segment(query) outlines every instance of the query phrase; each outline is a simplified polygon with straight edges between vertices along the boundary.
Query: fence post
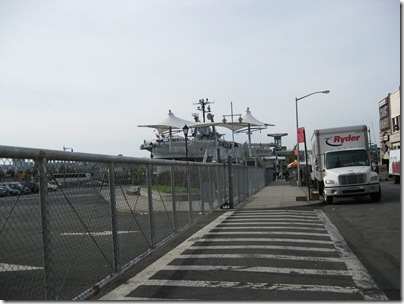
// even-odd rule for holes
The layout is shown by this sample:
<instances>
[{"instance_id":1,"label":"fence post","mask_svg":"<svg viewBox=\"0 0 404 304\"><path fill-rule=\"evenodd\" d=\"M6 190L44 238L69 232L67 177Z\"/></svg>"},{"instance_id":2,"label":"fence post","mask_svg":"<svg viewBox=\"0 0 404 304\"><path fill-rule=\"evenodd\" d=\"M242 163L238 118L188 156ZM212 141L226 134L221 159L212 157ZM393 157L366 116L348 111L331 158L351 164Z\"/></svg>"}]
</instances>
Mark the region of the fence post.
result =
<instances>
[{"instance_id":1,"label":"fence post","mask_svg":"<svg viewBox=\"0 0 404 304\"><path fill-rule=\"evenodd\" d=\"M206 196L207 191L205 189L205 195L202 194L204 190L203 184L203 180L202 171L201 167L198 167L199 178L199 182L200 188L199 192L201 204L201 212L203 216L205 214L205 210L204 205L205 204L204 200L207 195Z\"/></svg>"},{"instance_id":2,"label":"fence post","mask_svg":"<svg viewBox=\"0 0 404 304\"><path fill-rule=\"evenodd\" d=\"M178 224L176 208L176 200L175 181L174 167L172 164L170 167L170 177L171 183L172 201L173 218L174 228L174 233L177 233L178 229Z\"/></svg>"},{"instance_id":3,"label":"fence post","mask_svg":"<svg viewBox=\"0 0 404 304\"><path fill-rule=\"evenodd\" d=\"M212 206L216 199L217 206L221 206L221 202L222 198L221 192L223 187L222 188L221 170L222 169L221 166L217 166L214 168L214 172L212 178L214 178L213 185L213 199Z\"/></svg>"},{"instance_id":4,"label":"fence post","mask_svg":"<svg viewBox=\"0 0 404 304\"><path fill-rule=\"evenodd\" d=\"M155 222L153 206L152 189L152 182L153 166L149 163L147 166L147 177L148 197L149 216L150 224L150 229L151 247L154 248L156 247L155 240Z\"/></svg>"},{"instance_id":5,"label":"fence post","mask_svg":"<svg viewBox=\"0 0 404 304\"><path fill-rule=\"evenodd\" d=\"M44 264L45 278L46 300L55 300L54 277L53 273L52 252L51 236L50 232L49 213L48 196L47 183L46 164L47 162L45 158L43 158L38 160L39 170L40 199L41 213L42 230L43 252Z\"/></svg>"},{"instance_id":6,"label":"fence post","mask_svg":"<svg viewBox=\"0 0 404 304\"><path fill-rule=\"evenodd\" d=\"M232 157L230 156L228 156L228 173L229 191L229 207L231 210L234 206L233 193L233 185L232 168Z\"/></svg>"},{"instance_id":7,"label":"fence post","mask_svg":"<svg viewBox=\"0 0 404 304\"><path fill-rule=\"evenodd\" d=\"M236 180L237 184L237 204L241 203L241 202L244 197L242 193L242 184L241 179L244 172L243 171L244 166L242 166L238 165L235 169Z\"/></svg>"},{"instance_id":8,"label":"fence post","mask_svg":"<svg viewBox=\"0 0 404 304\"><path fill-rule=\"evenodd\" d=\"M119 249L118 232L117 223L116 204L115 181L114 167L113 163L109 163L109 174L110 196L111 219L112 230L113 252L113 260L114 270L116 273L120 271L120 258Z\"/></svg>"},{"instance_id":9,"label":"fence post","mask_svg":"<svg viewBox=\"0 0 404 304\"><path fill-rule=\"evenodd\" d=\"M212 172L211 167L208 167L208 174L209 192L209 207L210 211L213 211L214 189L214 185L211 180L211 176Z\"/></svg>"},{"instance_id":10,"label":"fence post","mask_svg":"<svg viewBox=\"0 0 404 304\"><path fill-rule=\"evenodd\" d=\"M187 184L188 192L189 210L189 220L191 224L193 220L193 208L192 204L191 187L192 183L191 182L191 172L190 167L188 162L187 165Z\"/></svg>"},{"instance_id":11,"label":"fence post","mask_svg":"<svg viewBox=\"0 0 404 304\"><path fill-rule=\"evenodd\" d=\"M222 190L221 192L222 198L220 206L227 203L227 188L228 184L226 179L227 173L228 172L227 169L226 161L224 161L223 163L223 167L222 184Z\"/></svg>"}]
</instances>

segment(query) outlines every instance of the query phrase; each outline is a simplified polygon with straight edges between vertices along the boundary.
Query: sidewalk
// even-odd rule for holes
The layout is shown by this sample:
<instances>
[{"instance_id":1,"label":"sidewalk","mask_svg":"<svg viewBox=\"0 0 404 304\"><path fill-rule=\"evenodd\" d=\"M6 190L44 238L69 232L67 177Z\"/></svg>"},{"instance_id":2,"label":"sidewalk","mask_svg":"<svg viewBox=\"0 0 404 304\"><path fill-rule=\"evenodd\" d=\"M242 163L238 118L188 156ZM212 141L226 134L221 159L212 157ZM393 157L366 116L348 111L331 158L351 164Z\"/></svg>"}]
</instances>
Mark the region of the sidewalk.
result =
<instances>
[{"instance_id":1,"label":"sidewalk","mask_svg":"<svg viewBox=\"0 0 404 304\"><path fill-rule=\"evenodd\" d=\"M290 185L290 182L282 180L276 180L271 183L249 198L236 209L241 210L259 209L276 208L282 208L303 206L321 203L321 200L315 200L309 201L308 194L308 187L299 187Z\"/></svg>"}]
</instances>

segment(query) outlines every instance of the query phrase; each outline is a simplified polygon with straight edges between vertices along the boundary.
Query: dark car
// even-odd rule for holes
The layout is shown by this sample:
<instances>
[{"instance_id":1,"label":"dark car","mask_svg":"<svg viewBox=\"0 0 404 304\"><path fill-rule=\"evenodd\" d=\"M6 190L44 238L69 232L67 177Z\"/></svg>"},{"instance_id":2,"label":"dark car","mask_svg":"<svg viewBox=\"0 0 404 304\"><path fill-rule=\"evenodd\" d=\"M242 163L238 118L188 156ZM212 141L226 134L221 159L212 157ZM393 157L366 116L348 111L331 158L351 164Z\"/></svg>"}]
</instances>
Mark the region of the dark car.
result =
<instances>
[{"instance_id":1,"label":"dark car","mask_svg":"<svg viewBox=\"0 0 404 304\"><path fill-rule=\"evenodd\" d=\"M0 197L6 196L8 192L6 188L5 188L0 185Z\"/></svg>"},{"instance_id":2,"label":"dark car","mask_svg":"<svg viewBox=\"0 0 404 304\"><path fill-rule=\"evenodd\" d=\"M101 182L102 181L95 180L88 182L84 185L87 187L101 187L106 185Z\"/></svg>"},{"instance_id":3,"label":"dark car","mask_svg":"<svg viewBox=\"0 0 404 304\"><path fill-rule=\"evenodd\" d=\"M32 193L38 193L40 188L38 183L34 182L28 182L26 186L26 187L30 189Z\"/></svg>"}]
</instances>

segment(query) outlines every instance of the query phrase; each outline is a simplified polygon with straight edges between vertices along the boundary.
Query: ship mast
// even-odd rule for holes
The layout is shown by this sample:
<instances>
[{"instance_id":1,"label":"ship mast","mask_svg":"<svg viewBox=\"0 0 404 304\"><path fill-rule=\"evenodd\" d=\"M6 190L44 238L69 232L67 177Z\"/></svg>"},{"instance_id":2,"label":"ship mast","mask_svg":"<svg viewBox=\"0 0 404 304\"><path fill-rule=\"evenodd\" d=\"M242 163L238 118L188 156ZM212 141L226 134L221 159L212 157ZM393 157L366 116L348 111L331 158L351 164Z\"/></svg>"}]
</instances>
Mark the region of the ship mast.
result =
<instances>
[{"instance_id":1,"label":"ship mast","mask_svg":"<svg viewBox=\"0 0 404 304\"><path fill-rule=\"evenodd\" d=\"M203 123L205 123L206 122L205 117L205 113L209 113L207 115L208 120L210 120L213 124L214 120L214 116L211 112L211 109L210 104L212 104L215 102L209 102L207 97L206 100L202 99L200 99L198 103L194 103L194 105L198 105L197 109L198 111L202 111ZM220 159L218 145L218 137L216 131L214 124L212 127L212 131L211 134L209 129L209 138L213 137L215 150L217 149L218 156L218 160ZM194 113L193 115L194 115L195 122L200 122L198 113ZM197 134L197 130L195 127L195 134Z\"/></svg>"},{"instance_id":2,"label":"ship mast","mask_svg":"<svg viewBox=\"0 0 404 304\"><path fill-rule=\"evenodd\" d=\"M241 124L242 120L241 114L234 114L233 111L233 102L231 102L231 114L229 115L223 115L223 123L226 123L226 117L231 117L231 123L232 129L231 127L232 133L232 146L231 150L232 152L232 157L234 153L233 151L234 143L235 143L234 136L234 130L233 126L234 122L234 118L235 116L239 116L238 120Z\"/></svg>"},{"instance_id":3,"label":"ship mast","mask_svg":"<svg viewBox=\"0 0 404 304\"><path fill-rule=\"evenodd\" d=\"M212 104L215 102L210 102L209 103L208 98L206 98L206 102L204 99L200 99L198 103L194 103L194 105L198 105L197 110L202 111L203 117L203 122L205 122L205 114L206 112L209 113L211 112L210 104ZM207 108L206 106L207 104Z\"/></svg>"}]
</instances>

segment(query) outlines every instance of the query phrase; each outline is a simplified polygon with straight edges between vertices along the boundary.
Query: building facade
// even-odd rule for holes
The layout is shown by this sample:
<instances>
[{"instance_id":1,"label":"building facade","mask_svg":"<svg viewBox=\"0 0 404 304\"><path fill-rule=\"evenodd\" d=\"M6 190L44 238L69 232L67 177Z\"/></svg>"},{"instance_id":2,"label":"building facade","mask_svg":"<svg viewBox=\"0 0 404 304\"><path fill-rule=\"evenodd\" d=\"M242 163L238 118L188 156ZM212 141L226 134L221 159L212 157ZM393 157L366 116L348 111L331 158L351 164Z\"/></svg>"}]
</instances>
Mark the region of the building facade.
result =
<instances>
[{"instance_id":1,"label":"building facade","mask_svg":"<svg viewBox=\"0 0 404 304\"><path fill-rule=\"evenodd\" d=\"M380 163L384 164L388 164L390 157L390 151L396 149L400 149L400 133L401 127L400 104L400 86L397 90L387 95L384 99L379 102L379 108L380 150Z\"/></svg>"}]
</instances>

